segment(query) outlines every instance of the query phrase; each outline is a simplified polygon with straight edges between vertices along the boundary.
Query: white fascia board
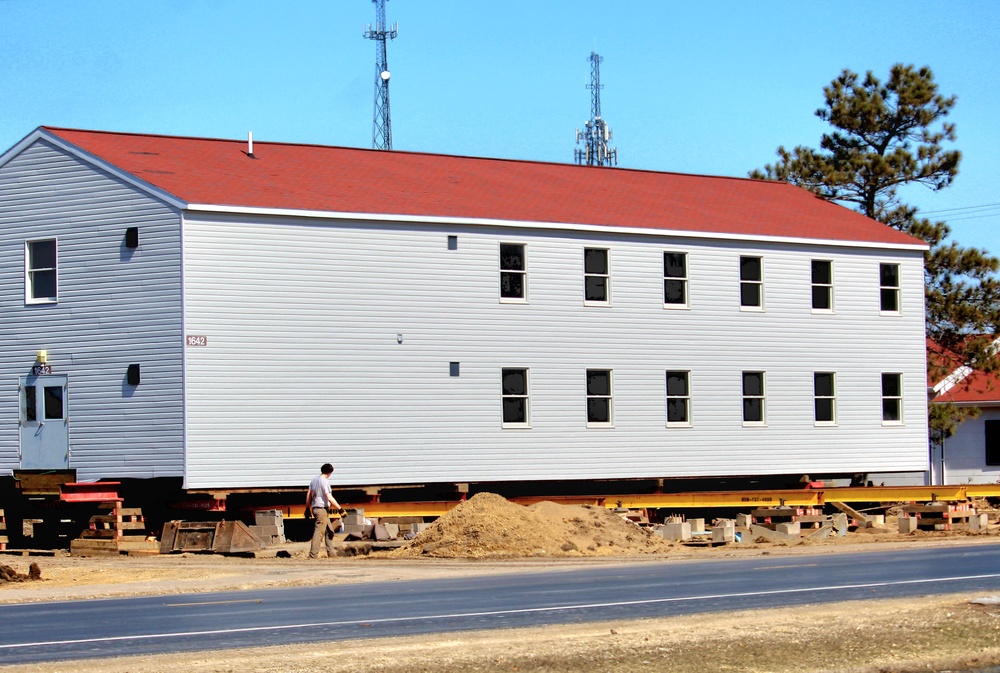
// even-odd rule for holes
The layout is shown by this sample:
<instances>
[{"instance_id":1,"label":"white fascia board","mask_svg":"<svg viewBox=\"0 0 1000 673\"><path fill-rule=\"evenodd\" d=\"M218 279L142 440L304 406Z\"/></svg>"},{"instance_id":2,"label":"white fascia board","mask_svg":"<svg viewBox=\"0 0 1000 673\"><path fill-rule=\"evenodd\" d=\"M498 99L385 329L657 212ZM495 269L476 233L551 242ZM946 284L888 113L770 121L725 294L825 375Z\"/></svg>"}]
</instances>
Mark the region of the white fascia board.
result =
<instances>
[{"instance_id":1,"label":"white fascia board","mask_svg":"<svg viewBox=\"0 0 1000 673\"><path fill-rule=\"evenodd\" d=\"M494 219L362 213L215 205L211 204L187 204L186 209L191 212L269 216L392 222L423 224L466 225L534 229L544 229L636 234L647 236L668 236L672 238L690 238L735 241L746 241L818 246L840 246L845 247L921 251L929 250L928 244L890 244L862 241L850 241L710 232L570 223L535 222Z\"/></svg>"},{"instance_id":2,"label":"white fascia board","mask_svg":"<svg viewBox=\"0 0 1000 673\"><path fill-rule=\"evenodd\" d=\"M184 209L188 205L176 196L157 187L89 152L39 127L0 157L0 167L19 154L30 145L39 140L44 140L49 143L89 164L93 165L138 189L148 194L152 197L180 210Z\"/></svg>"}]
</instances>

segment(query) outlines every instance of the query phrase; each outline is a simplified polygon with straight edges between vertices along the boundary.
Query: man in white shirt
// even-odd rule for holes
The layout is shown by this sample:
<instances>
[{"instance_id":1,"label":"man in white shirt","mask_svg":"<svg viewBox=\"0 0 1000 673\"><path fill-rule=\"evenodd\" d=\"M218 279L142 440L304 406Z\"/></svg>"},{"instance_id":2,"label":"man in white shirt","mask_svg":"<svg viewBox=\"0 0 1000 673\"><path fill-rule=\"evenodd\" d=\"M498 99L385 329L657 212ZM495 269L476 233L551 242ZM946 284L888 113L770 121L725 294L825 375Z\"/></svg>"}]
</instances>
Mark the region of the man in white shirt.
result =
<instances>
[{"instance_id":1,"label":"man in white shirt","mask_svg":"<svg viewBox=\"0 0 1000 673\"><path fill-rule=\"evenodd\" d=\"M331 464L327 463L321 467L321 473L311 480L307 494L307 515L310 511L315 520L315 526L310 548L309 558L313 559L318 558L321 541L325 541L327 555L331 557L335 555L333 540L333 531L330 526L330 510L337 510L343 515L343 510L332 494L329 478L335 470Z\"/></svg>"}]
</instances>

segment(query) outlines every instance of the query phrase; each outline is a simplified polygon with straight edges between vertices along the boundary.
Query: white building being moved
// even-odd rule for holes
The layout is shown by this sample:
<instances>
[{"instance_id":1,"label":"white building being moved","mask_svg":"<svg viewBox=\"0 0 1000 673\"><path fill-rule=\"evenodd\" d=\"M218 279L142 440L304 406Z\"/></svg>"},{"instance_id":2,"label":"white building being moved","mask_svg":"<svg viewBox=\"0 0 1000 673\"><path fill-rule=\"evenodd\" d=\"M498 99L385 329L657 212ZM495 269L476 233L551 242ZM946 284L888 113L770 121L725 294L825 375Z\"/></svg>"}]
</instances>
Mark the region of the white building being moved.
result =
<instances>
[{"instance_id":1,"label":"white building being moved","mask_svg":"<svg viewBox=\"0 0 1000 673\"><path fill-rule=\"evenodd\" d=\"M365 485L777 475L841 476L873 472L911 472L919 481L928 469L922 242L785 183L557 164L273 143L236 141L39 128L0 158L0 392L0 471L74 469L78 480L175 477L188 489L301 487L328 460L340 485Z\"/></svg>"}]
</instances>

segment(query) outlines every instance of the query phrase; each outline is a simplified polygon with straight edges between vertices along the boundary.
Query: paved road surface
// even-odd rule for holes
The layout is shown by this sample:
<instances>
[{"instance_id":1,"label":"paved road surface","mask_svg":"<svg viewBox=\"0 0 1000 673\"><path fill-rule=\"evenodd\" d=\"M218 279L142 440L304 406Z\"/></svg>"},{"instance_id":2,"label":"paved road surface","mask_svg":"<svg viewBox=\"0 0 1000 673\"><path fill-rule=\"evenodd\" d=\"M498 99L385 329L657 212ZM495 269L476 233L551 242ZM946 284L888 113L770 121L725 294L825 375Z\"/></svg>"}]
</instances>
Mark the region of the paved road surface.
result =
<instances>
[{"instance_id":1,"label":"paved road surface","mask_svg":"<svg viewBox=\"0 0 1000 673\"><path fill-rule=\"evenodd\" d=\"M649 562L500 576L375 583L83 601L0 605L0 664L80 658L286 644L364 638L670 616L683 614L969 591L1000 595L1000 548L1000 544L891 551L730 560Z\"/></svg>"}]
</instances>

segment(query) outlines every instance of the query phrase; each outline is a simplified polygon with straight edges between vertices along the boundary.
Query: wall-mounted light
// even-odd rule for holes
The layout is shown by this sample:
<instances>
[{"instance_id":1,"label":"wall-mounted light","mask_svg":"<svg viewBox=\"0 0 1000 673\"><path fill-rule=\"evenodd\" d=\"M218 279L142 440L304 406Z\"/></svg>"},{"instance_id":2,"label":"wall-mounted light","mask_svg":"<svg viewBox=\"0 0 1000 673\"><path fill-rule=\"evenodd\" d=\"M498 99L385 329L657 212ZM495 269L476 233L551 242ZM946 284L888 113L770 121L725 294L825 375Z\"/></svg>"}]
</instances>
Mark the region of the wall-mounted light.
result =
<instances>
[{"instance_id":1,"label":"wall-mounted light","mask_svg":"<svg viewBox=\"0 0 1000 673\"><path fill-rule=\"evenodd\" d=\"M36 362L42 365L47 364L47 350L38 350L36 353Z\"/></svg>"},{"instance_id":2,"label":"wall-mounted light","mask_svg":"<svg viewBox=\"0 0 1000 673\"><path fill-rule=\"evenodd\" d=\"M127 372L127 383L130 385L138 385L140 382L140 365L136 363L128 365Z\"/></svg>"},{"instance_id":3,"label":"wall-mounted light","mask_svg":"<svg viewBox=\"0 0 1000 673\"><path fill-rule=\"evenodd\" d=\"M139 231L138 227L130 227L126 229L125 236L125 246L130 249L135 249L139 247Z\"/></svg>"},{"instance_id":4,"label":"wall-mounted light","mask_svg":"<svg viewBox=\"0 0 1000 673\"><path fill-rule=\"evenodd\" d=\"M398 344L402 344L403 342L403 334L401 333L397 333L396 338Z\"/></svg>"}]
</instances>

